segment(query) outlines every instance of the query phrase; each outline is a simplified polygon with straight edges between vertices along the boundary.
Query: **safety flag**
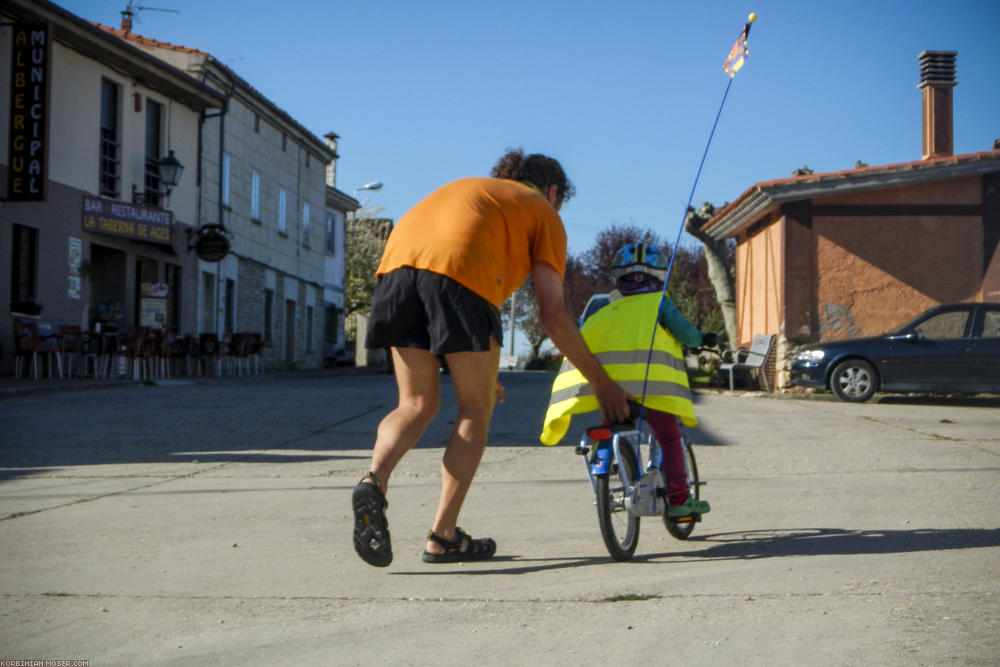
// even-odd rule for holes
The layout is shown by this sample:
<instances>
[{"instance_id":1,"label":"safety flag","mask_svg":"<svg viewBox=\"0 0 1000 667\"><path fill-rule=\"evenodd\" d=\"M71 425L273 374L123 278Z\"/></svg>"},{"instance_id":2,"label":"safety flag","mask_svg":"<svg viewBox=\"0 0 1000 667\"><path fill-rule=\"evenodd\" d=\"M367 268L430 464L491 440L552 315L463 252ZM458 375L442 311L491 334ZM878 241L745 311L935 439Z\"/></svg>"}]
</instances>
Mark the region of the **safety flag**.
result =
<instances>
[{"instance_id":1,"label":"safety flag","mask_svg":"<svg viewBox=\"0 0 1000 667\"><path fill-rule=\"evenodd\" d=\"M751 14L743 29L741 34L734 44L724 64L723 70L731 77L735 77L736 72L740 70L749 55L748 46L748 37L750 30L751 24L756 18L756 14Z\"/></svg>"}]
</instances>

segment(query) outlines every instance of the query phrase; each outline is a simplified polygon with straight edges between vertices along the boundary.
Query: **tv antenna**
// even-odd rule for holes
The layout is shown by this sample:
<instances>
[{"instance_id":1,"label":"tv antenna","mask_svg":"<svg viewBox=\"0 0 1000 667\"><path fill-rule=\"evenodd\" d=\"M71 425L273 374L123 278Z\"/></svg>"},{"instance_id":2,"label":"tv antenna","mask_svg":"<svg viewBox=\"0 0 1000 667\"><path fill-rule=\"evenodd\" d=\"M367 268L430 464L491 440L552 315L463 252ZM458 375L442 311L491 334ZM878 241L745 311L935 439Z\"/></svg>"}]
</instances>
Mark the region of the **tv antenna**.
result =
<instances>
[{"instance_id":1,"label":"tv antenna","mask_svg":"<svg viewBox=\"0 0 1000 667\"><path fill-rule=\"evenodd\" d=\"M175 13L180 13L180 10L165 8L161 8L142 6L136 4L137 0L129 0L127 7L121 12L122 18L122 30L129 31L131 27L132 20L139 10L152 11L157 11Z\"/></svg>"}]
</instances>

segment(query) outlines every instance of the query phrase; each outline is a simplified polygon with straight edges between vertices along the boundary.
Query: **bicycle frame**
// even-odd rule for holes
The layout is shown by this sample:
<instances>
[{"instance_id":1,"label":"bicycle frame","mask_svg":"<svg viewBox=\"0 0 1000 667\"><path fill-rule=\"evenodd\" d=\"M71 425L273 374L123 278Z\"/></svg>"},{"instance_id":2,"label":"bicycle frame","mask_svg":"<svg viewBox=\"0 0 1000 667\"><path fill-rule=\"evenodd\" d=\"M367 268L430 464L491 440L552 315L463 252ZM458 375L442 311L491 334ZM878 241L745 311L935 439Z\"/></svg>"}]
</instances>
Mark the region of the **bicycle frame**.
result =
<instances>
[{"instance_id":1,"label":"bicycle frame","mask_svg":"<svg viewBox=\"0 0 1000 667\"><path fill-rule=\"evenodd\" d=\"M640 479L630 479L625 465L619 465L617 472L625 490L625 503L627 511L634 516L662 515L664 508L664 500L656 491L663 486L663 479L660 471L661 453L658 443L651 432L641 432L635 427L617 431L619 427L606 426L586 430L575 452L582 456L593 492L597 494L596 475L611 474L611 460L622 461L622 448L631 448L634 462L646 461L645 467L638 472ZM598 439L590 433L601 430L600 436L606 436L609 431L611 438ZM642 457L642 445L647 447L647 457ZM594 445L591 457L591 442Z\"/></svg>"}]
</instances>

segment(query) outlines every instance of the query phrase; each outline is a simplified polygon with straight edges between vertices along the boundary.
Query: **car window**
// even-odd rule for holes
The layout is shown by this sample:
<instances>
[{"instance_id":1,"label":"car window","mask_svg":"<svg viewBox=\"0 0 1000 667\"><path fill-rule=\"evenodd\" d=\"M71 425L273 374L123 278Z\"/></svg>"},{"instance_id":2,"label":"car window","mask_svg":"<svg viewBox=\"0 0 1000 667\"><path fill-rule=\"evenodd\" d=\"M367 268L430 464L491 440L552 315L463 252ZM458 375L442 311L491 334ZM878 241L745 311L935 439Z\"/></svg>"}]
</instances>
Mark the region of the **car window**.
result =
<instances>
[{"instance_id":1,"label":"car window","mask_svg":"<svg viewBox=\"0 0 1000 667\"><path fill-rule=\"evenodd\" d=\"M984 319L982 337L985 338L1000 338L1000 310L987 310L984 314Z\"/></svg>"},{"instance_id":2,"label":"car window","mask_svg":"<svg viewBox=\"0 0 1000 667\"><path fill-rule=\"evenodd\" d=\"M930 339L949 339L960 338L964 336L969 315L969 311L950 311L935 315L915 326L914 331L923 338Z\"/></svg>"}]
</instances>

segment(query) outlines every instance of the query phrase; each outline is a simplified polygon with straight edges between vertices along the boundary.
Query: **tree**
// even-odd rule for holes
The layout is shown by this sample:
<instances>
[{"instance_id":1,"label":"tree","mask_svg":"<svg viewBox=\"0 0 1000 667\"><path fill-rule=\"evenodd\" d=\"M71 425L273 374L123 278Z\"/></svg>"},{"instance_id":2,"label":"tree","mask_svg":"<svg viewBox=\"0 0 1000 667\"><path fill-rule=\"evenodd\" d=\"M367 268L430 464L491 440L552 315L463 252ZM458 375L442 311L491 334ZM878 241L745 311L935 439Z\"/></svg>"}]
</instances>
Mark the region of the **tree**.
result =
<instances>
[{"instance_id":1,"label":"tree","mask_svg":"<svg viewBox=\"0 0 1000 667\"><path fill-rule=\"evenodd\" d=\"M360 311L364 312L370 309L375 282L375 273L383 251L388 232L391 228L392 221L375 217L384 207L380 205L370 208L362 208L348 217L345 227L345 319L350 318L348 327L353 330L354 314Z\"/></svg>"},{"instance_id":2,"label":"tree","mask_svg":"<svg viewBox=\"0 0 1000 667\"><path fill-rule=\"evenodd\" d=\"M714 291L717 304L720 309L727 336L731 344L737 345L737 327L735 305L735 289L733 271L735 260L735 244L728 240L714 240L700 229L714 214L717 209L706 201L696 213L693 208L689 209L685 221L685 230L701 242L704 249L703 255L706 263L707 277Z\"/></svg>"}]
</instances>

